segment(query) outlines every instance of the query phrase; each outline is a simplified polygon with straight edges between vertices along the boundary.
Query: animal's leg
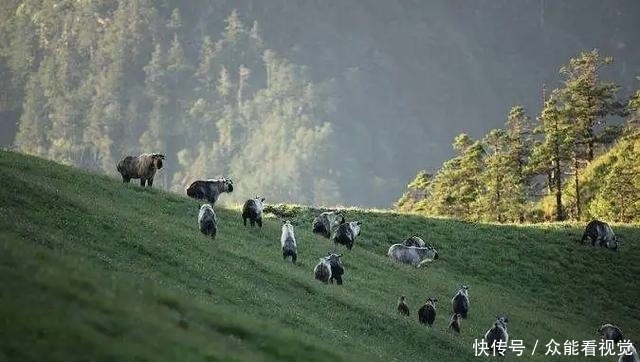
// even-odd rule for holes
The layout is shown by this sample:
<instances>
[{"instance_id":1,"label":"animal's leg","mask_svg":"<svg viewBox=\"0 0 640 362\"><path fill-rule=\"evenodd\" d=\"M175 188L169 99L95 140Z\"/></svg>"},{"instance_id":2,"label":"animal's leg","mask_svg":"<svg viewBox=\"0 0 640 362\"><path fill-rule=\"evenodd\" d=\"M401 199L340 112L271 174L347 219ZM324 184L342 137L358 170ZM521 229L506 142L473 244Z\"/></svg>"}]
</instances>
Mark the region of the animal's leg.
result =
<instances>
[{"instance_id":1,"label":"animal's leg","mask_svg":"<svg viewBox=\"0 0 640 362\"><path fill-rule=\"evenodd\" d=\"M256 222L259 228L262 228L262 220L260 219L259 218Z\"/></svg>"},{"instance_id":2,"label":"animal's leg","mask_svg":"<svg viewBox=\"0 0 640 362\"><path fill-rule=\"evenodd\" d=\"M297 254L293 254L292 256L292 260L293 264L296 264L297 256Z\"/></svg>"},{"instance_id":3,"label":"animal's leg","mask_svg":"<svg viewBox=\"0 0 640 362\"><path fill-rule=\"evenodd\" d=\"M247 225L247 218L245 217L243 217L243 221L245 228Z\"/></svg>"},{"instance_id":4,"label":"animal's leg","mask_svg":"<svg viewBox=\"0 0 640 362\"><path fill-rule=\"evenodd\" d=\"M152 187L153 183L153 178L151 178L147 180L148 187Z\"/></svg>"},{"instance_id":5,"label":"animal's leg","mask_svg":"<svg viewBox=\"0 0 640 362\"><path fill-rule=\"evenodd\" d=\"M141 177L140 182L141 187L145 187L145 181L146 181L143 177L142 179Z\"/></svg>"}]
</instances>

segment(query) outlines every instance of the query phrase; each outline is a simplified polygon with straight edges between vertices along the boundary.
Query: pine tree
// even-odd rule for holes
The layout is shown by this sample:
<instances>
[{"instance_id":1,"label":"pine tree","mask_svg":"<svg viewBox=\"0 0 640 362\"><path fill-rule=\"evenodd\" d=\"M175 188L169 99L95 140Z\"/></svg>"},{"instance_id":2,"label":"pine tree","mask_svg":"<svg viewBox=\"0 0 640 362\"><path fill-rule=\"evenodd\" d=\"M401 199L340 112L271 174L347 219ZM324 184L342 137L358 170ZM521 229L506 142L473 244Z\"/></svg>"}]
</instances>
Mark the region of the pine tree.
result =
<instances>
[{"instance_id":1,"label":"pine tree","mask_svg":"<svg viewBox=\"0 0 640 362\"><path fill-rule=\"evenodd\" d=\"M533 148L531 169L543 173L550 171L549 188L553 190L555 194L555 209L554 216L557 221L563 221L566 217L562 200L563 194L564 175L568 173L573 159L576 140L575 129L568 120L566 114L560 109L554 97L553 97L546 102L539 119L539 125L535 131L544 138Z\"/></svg>"},{"instance_id":2,"label":"pine tree","mask_svg":"<svg viewBox=\"0 0 640 362\"><path fill-rule=\"evenodd\" d=\"M472 220L480 219L481 215L474 211L477 200L482 191L481 176L482 178L484 150L481 142L472 140L467 134L459 134L454 141L453 146L459 155L445 162L432 181L428 190L429 196L424 202L431 205L426 212L430 214L456 217L461 219Z\"/></svg>"}]
</instances>

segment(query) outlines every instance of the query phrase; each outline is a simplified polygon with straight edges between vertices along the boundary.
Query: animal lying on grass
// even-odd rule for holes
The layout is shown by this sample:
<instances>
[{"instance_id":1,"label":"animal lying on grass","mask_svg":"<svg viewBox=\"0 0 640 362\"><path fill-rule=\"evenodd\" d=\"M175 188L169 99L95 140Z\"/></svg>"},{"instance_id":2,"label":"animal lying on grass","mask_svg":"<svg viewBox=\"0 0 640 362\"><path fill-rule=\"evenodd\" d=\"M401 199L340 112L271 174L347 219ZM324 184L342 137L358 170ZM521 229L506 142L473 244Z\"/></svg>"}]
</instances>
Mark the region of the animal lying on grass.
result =
<instances>
[{"instance_id":1,"label":"animal lying on grass","mask_svg":"<svg viewBox=\"0 0 640 362\"><path fill-rule=\"evenodd\" d=\"M412 265L417 268L421 267L425 263L427 263L439 258L438 252L432 246L422 247L407 246L402 244L393 244L388 251L388 257L393 261Z\"/></svg>"}]
</instances>

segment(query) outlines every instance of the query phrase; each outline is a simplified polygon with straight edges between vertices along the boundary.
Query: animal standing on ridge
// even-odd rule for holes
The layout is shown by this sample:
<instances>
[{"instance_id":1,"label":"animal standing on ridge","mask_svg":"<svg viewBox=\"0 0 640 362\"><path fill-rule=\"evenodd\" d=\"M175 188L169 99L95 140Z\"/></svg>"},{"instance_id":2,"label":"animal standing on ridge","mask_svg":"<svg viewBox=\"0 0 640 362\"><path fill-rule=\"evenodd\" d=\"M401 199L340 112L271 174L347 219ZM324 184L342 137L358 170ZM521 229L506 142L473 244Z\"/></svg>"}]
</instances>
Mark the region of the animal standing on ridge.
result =
<instances>
[{"instance_id":1,"label":"animal standing on ridge","mask_svg":"<svg viewBox=\"0 0 640 362\"><path fill-rule=\"evenodd\" d=\"M361 221L354 221L353 222L343 223L339 225L333 238L334 243L335 245L339 244L346 245L347 249L351 250L355 242L356 237L360 234Z\"/></svg>"},{"instance_id":2,"label":"animal standing on ridge","mask_svg":"<svg viewBox=\"0 0 640 362\"><path fill-rule=\"evenodd\" d=\"M587 239L591 239L592 246L596 246L596 242L600 247L605 247L612 250L617 250L619 245L619 241L617 237L611 228L607 223L597 220L591 220L587 225L581 239L581 243L584 243Z\"/></svg>"},{"instance_id":3,"label":"animal standing on ridge","mask_svg":"<svg viewBox=\"0 0 640 362\"><path fill-rule=\"evenodd\" d=\"M203 204L200 208L198 218L198 222L200 230L203 234L208 235L215 239L217 232L217 217L211 205L209 204Z\"/></svg>"},{"instance_id":4,"label":"animal standing on ridge","mask_svg":"<svg viewBox=\"0 0 640 362\"><path fill-rule=\"evenodd\" d=\"M123 183L129 183L131 179L140 179L140 185L145 188L145 182L148 187L152 187L154 178L156 171L161 169L163 166L163 161L165 157L163 154L155 153L147 153L136 156L127 156L117 163L117 170L122 176Z\"/></svg>"},{"instance_id":5,"label":"animal standing on ridge","mask_svg":"<svg viewBox=\"0 0 640 362\"><path fill-rule=\"evenodd\" d=\"M294 233L294 229L292 224L288 221L284 221L282 227L281 240L281 247L282 251L283 259L285 259L290 256L292 260L293 264L295 264L297 259L297 245Z\"/></svg>"},{"instance_id":6,"label":"animal standing on ridge","mask_svg":"<svg viewBox=\"0 0 640 362\"><path fill-rule=\"evenodd\" d=\"M344 217L341 213L333 211L328 211L322 213L313 220L312 225L312 232L316 234L320 234L329 239L334 229L340 225L340 224L345 223Z\"/></svg>"},{"instance_id":7,"label":"animal standing on ridge","mask_svg":"<svg viewBox=\"0 0 640 362\"><path fill-rule=\"evenodd\" d=\"M417 268L419 268L424 264L439 258L438 252L432 246L422 247L408 246L401 244L393 244L388 250L387 256L393 261L412 265Z\"/></svg>"},{"instance_id":8,"label":"animal standing on ridge","mask_svg":"<svg viewBox=\"0 0 640 362\"><path fill-rule=\"evenodd\" d=\"M509 339L507 328L508 318L505 316L497 316L493 326L484 334L484 339L487 344L487 346L492 353L491 356L504 356L505 354Z\"/></svg>"},{"instance_id":9,"label":"animal standing on ridge","mask_svg":"<svg viewBox=\"0 0 640 362\"><path fill-rule=\"evenodd\" d=\"M410 315L410 311L408 306L406 303L406 299L404 295L401 295L399 299L397 305L397 309L398 313L404 315L404 316L408 316Z\"/></svg>"},{"instance_id":10,"label":"animal standing on ridge","mask_svg":"<svg viewBox=\"0 0 640 362\"><path fill-rule=\"evenodd\" d=\"M462 285L461 287L451 300L452 306L452 310L454 314L460 314L462 318L467 318L470 305L469 299L468 286Z\"/></svg>"},{"instance_id":11,"label":"animal standing on ridge","mask_svg":"<svg viewBox=\"0 0 640 362\"><path fill-rule=\"evenodd\" d=\"M245 227L247 224L247 219L249 219L251 227L254 227L256 223L260 229L262 227L263 207L263 203L266 199L257 196L253 199L250 199L245 202L243 206L242 213L242 218Z\"/></svg>"},{"instance_id":12,"label":"animal standing on ridge","mask_svg":"<svg viewBox=\"0 0 640 362\"><path fill-rule=\"evenodd\" d=\"M418 318L419 322L423 324L427 324L428 326L432 326L435 320L436 315L437 299L428 298L425 303L418 311Z\"/></svg>"},{"instance_id":13,"label":"animal standing on ridge","mask_svg":"<svg viewBox=\"0 0 640 362\"><path fill-rule=\"evenodd\" d=\"M234 190L232 179L222 178L221 179L199 180L193 182L186 190L187 195L192 198L199 200L207 200L211 205L215 205L219 196L223 193L230 193Z\"/></svg>"}]
</instances>

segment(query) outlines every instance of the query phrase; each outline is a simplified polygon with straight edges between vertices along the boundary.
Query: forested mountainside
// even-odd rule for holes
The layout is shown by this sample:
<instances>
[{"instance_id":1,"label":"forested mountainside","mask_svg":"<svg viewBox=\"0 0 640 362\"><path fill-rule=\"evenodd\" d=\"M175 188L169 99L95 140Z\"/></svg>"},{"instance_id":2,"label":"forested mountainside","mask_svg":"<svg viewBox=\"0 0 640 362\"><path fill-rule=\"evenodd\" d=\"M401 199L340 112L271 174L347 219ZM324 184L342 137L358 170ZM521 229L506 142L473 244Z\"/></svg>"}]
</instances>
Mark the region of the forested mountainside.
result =
<instances>
[{"instance_id":1,"label":"forested mountainside","mask_svg":"<svg viewBox=\"0 0 640 362\"><path fill-rule=\"evenodd\" d=\"M0 3L0 131L2 144L15 144L19 150L114 175L116 162L122 155L148 151L166 153L167 159L160 186L178 191L196 177L232 176L243 189L267 195L274 201L284 200L303 203L387 206L396 200L418 168L435 169L451 155L450 139L463 131L475 138L503 124L509 109L516 103L533 112L542 107L542 83L554 88L560 81L556 69L577 53L595 48L615 59L606 76L621 85L620 96L634 91L634 76L640 73L640 59L636 39L639 2L559 1L470 1L461 6L448 1L343 1L339 2L297 1L104 1L7 0Z\"/></svg>"},{"instance_id":2,"label":"forested mountainside","mask_svg":"<svg viewBox=\"0 0 640 362\"><path fill-rule=\"evenodd\" d=\"M602 78L605 69L614 61L594 50L579 55L560 68L564 83L550 92L539 115L533 120L520 105L512 108L503 128L495 128L480 139L475 139L464 133L457 136L452 144L458 154L445 162L437 172L420 171L395 205L398 210L419 212L428 215L446 216L475 221L510 222L536 222L546 220L581 220L597 218L620 222L639 222L640 216L640 166L637 162L640 150L640 89L631 97L624 99L619 97L620 85ZM627 118L626 124L615 123L615 118Z\"/></svg>"}]
</instances>

